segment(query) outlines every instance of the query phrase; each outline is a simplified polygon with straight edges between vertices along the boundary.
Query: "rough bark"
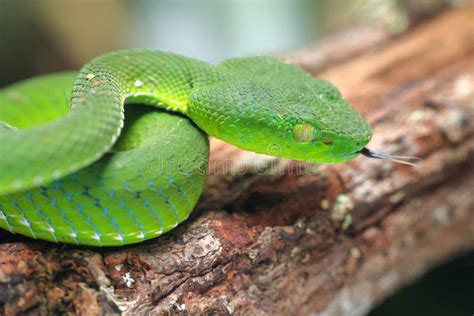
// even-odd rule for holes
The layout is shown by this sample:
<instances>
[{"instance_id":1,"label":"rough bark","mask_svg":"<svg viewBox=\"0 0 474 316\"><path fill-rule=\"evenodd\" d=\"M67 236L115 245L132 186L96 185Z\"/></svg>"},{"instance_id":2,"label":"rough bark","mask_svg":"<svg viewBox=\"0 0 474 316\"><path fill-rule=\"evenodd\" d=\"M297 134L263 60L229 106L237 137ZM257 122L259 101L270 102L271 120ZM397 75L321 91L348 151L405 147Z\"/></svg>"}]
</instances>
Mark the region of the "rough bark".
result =
<instances>
[{"instance_id":1,"label":"rough bark","mask_svg":"<svg viewBox=\"0 0 474 316\"><path fill-rule=\"evenodd\" d=\"M386 33L373 41L364 41L365 33L361 33L361 40L349 44L337 38L318 53L320 45L291 57L317 76L334 82L353 105L364 114L374 128L374 138L369 147L391 153L420 156L422 160L417 168L362 158L342 165L314 166L256 155L213 140L212 158L206 191L191 219L167 235L135 246L102 249L50 244L3 233L0 246L0 314L66 312L87 315L125 312L131 314L161 313L176 314L297 314L322 313L330 315L364 313L389 294L434 266L472 248L474 242L474 6L446 12L418 25L404 35L393 37ZM238 174L225 175L229 168ZM346 53L337 56L341 46Z\"/></svg>"}]
</instances>

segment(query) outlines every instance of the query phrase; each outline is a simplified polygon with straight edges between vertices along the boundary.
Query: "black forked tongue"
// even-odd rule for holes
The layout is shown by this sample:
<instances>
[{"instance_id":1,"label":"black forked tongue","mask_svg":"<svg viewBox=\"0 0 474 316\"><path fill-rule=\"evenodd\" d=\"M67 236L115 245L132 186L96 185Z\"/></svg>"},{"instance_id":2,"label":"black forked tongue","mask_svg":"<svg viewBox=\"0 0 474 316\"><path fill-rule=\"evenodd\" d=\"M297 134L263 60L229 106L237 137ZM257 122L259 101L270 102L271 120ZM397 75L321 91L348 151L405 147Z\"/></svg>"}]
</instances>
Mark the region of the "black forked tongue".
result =
<instances>
[{"instance_id":1,"label":"black forked tongue","mask_svg":"<svg viewBox=\"0 0 474 316\"><path fill-rule=\"evenodd\" d=\"M387 160L416 167L416 163L410 162L411 161L421 160L421 159L417 157L405 156L392 156L372 151L365 147L359 152L363 155L369 158Z\"/></svg>"}]
</instances>

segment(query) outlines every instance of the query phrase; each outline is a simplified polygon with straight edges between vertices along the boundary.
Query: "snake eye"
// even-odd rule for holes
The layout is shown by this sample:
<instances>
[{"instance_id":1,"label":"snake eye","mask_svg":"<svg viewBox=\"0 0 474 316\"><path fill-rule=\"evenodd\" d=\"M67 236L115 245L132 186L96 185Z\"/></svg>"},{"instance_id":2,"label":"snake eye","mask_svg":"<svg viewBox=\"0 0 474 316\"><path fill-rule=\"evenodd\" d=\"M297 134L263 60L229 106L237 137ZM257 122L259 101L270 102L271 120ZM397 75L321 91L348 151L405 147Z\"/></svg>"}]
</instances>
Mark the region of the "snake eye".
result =
<instances>
[{"instance_id":1,"label":"snake eye","mask_svg":"<svg viewBox=\"0 0 474 316\"><path fill-rule=\"evenodd\" d=\"M316 137L316 131L314 127L308 124L298 124L293 127L292 132L293 137L297 143L304 143L313 141Z\"/></svg>"}]
</instances>

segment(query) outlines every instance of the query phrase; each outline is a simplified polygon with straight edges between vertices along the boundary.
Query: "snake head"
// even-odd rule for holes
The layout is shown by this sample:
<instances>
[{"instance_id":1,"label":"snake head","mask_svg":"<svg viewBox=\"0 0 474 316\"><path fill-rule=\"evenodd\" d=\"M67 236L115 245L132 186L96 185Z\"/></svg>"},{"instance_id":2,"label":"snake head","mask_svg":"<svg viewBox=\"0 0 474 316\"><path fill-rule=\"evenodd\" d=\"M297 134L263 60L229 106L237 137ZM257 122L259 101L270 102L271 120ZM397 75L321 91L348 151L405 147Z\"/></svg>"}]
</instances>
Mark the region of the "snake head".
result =
<instances>
[{"instance_id":1,"label":"snake head","mask_svg":"<svg viewBox=\"0 0 474 316\"><path fill-rule=\"evenodd\" d=\"M369 141L372 133L368 124L343 98L338 89L328 82L314 79L311 75L299 68L274 58L266 57L234 58L216 67L221 75L220 80L204 85L195 90L190 100L189 115L197 125L211 135L242 148L260 153L292 159L321 163L344 162L355 158Z\"/></svg>"}]
</instances>

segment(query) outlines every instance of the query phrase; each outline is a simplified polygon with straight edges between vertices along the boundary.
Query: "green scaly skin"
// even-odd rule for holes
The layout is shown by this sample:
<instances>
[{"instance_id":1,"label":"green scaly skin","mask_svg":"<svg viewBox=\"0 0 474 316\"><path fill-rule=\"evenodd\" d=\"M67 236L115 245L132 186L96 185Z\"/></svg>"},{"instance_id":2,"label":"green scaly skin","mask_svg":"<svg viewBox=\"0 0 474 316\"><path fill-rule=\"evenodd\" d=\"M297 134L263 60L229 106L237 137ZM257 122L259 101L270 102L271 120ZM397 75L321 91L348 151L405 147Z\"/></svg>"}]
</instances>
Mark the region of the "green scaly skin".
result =
<instances>
[{"instance_id":1,"label":"green scaly skin","mask_svg":"<svg viewBox=\"0 0 474 316\"><path fill-rule=\"evenodd\" d=\"M203 189L209 152L206 133L247 150L294 159L320 163L338 163L354 159L371 138L370 126L343 99L337 89L328 82L316 80L299 68L270 57L255 57L230 59L216 66L172 53L143 50L130 50L111 53L97 58L83 67L79 74L66 73L43 76L21 82L0 90L0 227L19 234L50 241L97 246L111 246L135 243L158 236L172 229L187 218L193 209ZM134 104L146 104L154 107L145 107Z\"/></svg>"}]
</instances>

